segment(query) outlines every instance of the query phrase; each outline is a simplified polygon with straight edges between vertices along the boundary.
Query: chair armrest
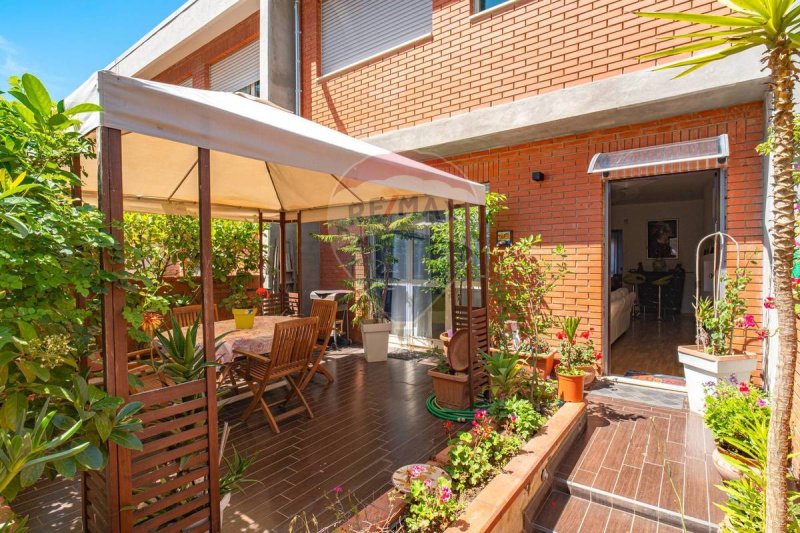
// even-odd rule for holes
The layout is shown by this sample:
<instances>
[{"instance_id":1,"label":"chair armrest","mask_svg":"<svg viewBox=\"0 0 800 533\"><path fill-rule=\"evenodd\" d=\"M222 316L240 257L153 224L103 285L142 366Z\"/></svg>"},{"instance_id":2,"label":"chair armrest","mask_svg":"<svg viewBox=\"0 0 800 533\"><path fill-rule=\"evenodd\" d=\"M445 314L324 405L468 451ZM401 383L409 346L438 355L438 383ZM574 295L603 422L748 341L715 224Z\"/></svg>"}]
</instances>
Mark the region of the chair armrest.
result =
<instances>
[{"instance_id":1,"label":"chair armrest","mask_svg":"<svg viewBox=\"0 0 800 533\"><path fill-rule=\"evenodd\" d=\"M235 355L239 355L244 356L249 359L253 359L258 362L263 363L268 363L271 359L267 356L260 354L238 350L234 350L233 352Z\"/></svg>"}]
</instances>

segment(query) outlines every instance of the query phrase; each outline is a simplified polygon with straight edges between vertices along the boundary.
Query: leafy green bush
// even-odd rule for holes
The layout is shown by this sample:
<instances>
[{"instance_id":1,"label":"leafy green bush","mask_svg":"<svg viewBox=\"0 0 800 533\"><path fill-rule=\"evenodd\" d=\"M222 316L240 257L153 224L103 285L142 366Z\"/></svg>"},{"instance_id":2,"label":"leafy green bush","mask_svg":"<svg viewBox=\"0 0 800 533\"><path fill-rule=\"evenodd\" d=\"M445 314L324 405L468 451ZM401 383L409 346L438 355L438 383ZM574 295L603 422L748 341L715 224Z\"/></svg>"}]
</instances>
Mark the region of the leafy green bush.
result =
<instances>
[{"instance_id":1,"label":"leafy green bush","mask_svg":"<svg viewBox=\"0 0 800 533\"><path fill-rule=\"evenodd\" d=\"M444 531L458 516L464 506L463 502L452 491L450 481L445 478L439 478L437 485L431 479L424 482L417 480L412 481L410 491L406 497L408 508L404 523L409 532L435 532Z\"/></svg>"},{"instance_id":2,"label":"leafy green bush","mask_svg":"<svg viewBox=\"0 0 800 533\"><path fill-rule=\"evenodd\" d=\"M95 104L80 104L67 109L63 102L53 102L43 84L29 73L9 80L11 100L0 97L0 494L10 503L20 491L44 476L74 477L78 471L105 467L108 441L139 451L143 447L135 434L142 426L134 416L142 404L126 404L87 382L87 371L79 369L79 361L96 351L95 340L99 334L100 298L107 282L120 282L121 277L100 269L99 254L103 251L114 252L114 241L104 228L103 217L95 207L77 204L72 197L72 188L80 185L80 177L67 170L75 158L93 159L93 142L79 135L77 115L100 110Z\"/></svg>"},{"instance_id":3,"label":"leafy green bush","mask_svg":"<svg viewBox=\"0 0 800 533\"><path fill-rule=\"evenodd\" d=\"M761 389L743 382L738 382L733 375L729 379L706 383L705 411L704 418L705 424L711 431L717 444L731 451L746 455L746 451L733 448L731 442L748 442L750 437L746 431L746 420L768 421L770 417L770 410L766 395Z\"/></svg>"},{"instance_id":4,"label":"leafy green bush","mask_svg":"<svg viewBox=\"0 0 800 533\"><path fill-rule=\"evenodd\" d=\"M519 352L513 352L506 345L502 345L497 351L487 354L483 354L485 363L484 368L490 377L491 391L493 396L500 399L508 398L517 393L522 383L521 378L522 362L519 356Z\"/></svg>"},{"instance_id":5,"label":"leafy green bush","mask_svg":"<svg viewBox=\"0 0 800 533\"><path fill-rule=\"evenodd\" d=\"M533 404L528 400L520 398L514 398L507 400L497 400L490 405L489 410L489 414L498 420L505 420L509 430L513 431L523 442L529 440L543 426L546 421L545 417L537 411Z\"/></svg>"}]
</instances>

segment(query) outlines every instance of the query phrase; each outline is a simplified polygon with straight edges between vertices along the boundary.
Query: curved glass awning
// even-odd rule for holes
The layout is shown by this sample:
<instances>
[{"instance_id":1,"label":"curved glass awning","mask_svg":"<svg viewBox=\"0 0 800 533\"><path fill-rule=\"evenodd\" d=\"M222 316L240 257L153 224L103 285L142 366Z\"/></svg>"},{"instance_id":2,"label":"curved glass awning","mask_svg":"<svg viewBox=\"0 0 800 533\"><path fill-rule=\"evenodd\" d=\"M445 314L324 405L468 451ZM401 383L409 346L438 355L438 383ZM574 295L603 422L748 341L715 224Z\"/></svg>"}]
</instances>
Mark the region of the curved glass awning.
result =
<instances>
[{"instance_id":1,"label":"curved glass awning","mask_svg":"<svg viewBox=\"0 0 800 533\"><path fill-rule=\"evenodd\" d=\"M715 137L620 151L605 153L598 153L593 156L588 169L588 173L606 173L622 170L712 159L723 160L729 156L728 134L723 134Z\"/></svg>"}]
</instances>

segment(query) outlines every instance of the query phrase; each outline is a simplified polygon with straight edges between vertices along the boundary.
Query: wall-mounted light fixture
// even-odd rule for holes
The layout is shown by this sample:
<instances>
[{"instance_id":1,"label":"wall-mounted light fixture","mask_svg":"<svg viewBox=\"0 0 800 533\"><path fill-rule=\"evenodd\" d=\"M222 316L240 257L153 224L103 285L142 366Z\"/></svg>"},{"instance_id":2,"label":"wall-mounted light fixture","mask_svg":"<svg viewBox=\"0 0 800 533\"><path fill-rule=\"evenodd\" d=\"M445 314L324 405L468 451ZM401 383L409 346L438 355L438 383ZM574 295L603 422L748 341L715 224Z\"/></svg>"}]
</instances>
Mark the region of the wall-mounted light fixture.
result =
<instances>
[{"instance_id":1,"label":"wall-mounted light fixture","mask_svg":"<svg viewBox=\"0 0 800 533\"><path fill-rule=\"evenodd\" d=\"M531 179L532 177L532 181L536 182L540 182L544 180L544 174L541 172L535 171L537 172L532 172Z\"/></svg>"}]
</instances>

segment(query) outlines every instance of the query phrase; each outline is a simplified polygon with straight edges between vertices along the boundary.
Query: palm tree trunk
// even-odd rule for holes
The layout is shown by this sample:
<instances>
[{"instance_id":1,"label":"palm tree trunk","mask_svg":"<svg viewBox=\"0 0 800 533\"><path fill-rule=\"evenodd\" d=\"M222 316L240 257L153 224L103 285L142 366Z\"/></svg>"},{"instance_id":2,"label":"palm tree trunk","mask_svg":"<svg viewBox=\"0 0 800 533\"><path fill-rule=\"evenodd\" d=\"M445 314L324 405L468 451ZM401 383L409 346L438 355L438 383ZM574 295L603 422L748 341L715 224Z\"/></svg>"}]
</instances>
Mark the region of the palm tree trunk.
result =
<instances>
[{"instance_id":1,"label":"palm tree trunk","mask_svg":"<svg viewBox=\"0 0 800 533\"><path fill-rule=\"evenodd\" d=\"M771 231L773 240L773 271L774 295L777 312L780 347L772 397L772 409L767 448L766 533L779 533L786 531L787 517L787 457L789 450L790 419L795 365L797 352L797 339L791 274L795 236L794 206L795 198L792 165L794 157L793 118L793 88L796 73L791 51L787 43L771 49L768 54L768 65L771 70L773 105L772 121L774 144L772 155L772 167L774 200L773 223Z\"/></svg>"}]
</instances>

